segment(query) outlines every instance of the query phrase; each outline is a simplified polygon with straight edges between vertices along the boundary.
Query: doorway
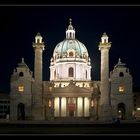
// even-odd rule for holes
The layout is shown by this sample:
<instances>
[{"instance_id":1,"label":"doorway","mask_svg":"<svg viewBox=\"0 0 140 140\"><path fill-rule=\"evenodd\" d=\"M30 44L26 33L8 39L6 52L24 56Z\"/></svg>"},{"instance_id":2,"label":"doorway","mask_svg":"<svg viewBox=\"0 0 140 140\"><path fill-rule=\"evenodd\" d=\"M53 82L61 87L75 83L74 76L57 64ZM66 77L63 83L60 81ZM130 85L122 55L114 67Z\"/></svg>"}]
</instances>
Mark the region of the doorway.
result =
<instances>
[{"instance_id":1,"label":"doorway","mask_svg":"<svg viewBox=\"0 0 140 140\"><path fill-rule=\"evenodd\" d=\"M25 105L23 103L19 103L18 105L17 112L17 119L20 120L25 120Z\"/></svg>"},{"instance_id":2,"label":"doorway","mask_svg":"<svg viewBox=\"0 0 140 140\"><path fill-rule=\"evenodd\" d=\"M70 117L74 117L75 105L74 103L70 103L68 106L69 110L69 115Z\"/></svg>"},{"instance_id":3,"label":"doorway","mask_svg":"<svg viewBox=\"0 0 140 140\"><path fill-rule=\"evenodd\" d=\"M119 103L118 106L118 117L123 120L125 119L125 104L123 103Z\"/></svg>"}]
</instances>

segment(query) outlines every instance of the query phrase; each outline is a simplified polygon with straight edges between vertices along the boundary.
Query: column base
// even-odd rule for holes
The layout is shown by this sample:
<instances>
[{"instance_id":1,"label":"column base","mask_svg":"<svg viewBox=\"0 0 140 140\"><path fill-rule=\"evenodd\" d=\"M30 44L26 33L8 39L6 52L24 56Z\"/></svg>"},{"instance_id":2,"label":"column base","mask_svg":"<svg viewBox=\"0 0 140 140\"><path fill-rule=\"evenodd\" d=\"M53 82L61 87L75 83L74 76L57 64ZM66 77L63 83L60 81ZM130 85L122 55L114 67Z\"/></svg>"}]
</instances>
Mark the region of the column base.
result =
<instances>
[{"instance_id":1,"label":"column base","mask_svg":"<svg viewBox=\"0 0 140 140\"><path fill-rule=\"evenodd\" d=\"M47 113L45 117L47 120L53 120L54 118L54 108L47 108Z\"/></svg>"},{"instance_id":2,"label":"column base","mask_svg":"<svg viewBox=\"0 0 140 140\"><path fill-rule=\"evenodd\" d=\"M99 120L106 122L111 122L112 120L112 109L110 105L101 105L99 108Z\"/></svg>"},{"instance_id":3,"label":"column base","mask_svg":"<svg viewBox=\"0 0 140 140\"><path fill-rule=\"evenodd\" d=\"M45 108L41 105L37 106L39 105L33 105L32 110L32 120L45 120L44 109Z\"/></svg>"}]
</instances>

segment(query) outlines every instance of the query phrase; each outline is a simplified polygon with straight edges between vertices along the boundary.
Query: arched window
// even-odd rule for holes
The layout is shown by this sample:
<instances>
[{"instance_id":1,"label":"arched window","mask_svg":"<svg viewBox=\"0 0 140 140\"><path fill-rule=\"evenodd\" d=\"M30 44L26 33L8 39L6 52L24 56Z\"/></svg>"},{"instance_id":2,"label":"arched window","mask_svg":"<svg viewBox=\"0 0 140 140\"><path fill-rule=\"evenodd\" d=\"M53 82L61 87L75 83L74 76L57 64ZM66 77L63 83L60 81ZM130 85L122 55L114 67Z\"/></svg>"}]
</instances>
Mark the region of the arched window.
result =
<instances>
[{"instance_id":1,"label":"arched window","mask_svg":"<svg viewBox=\"0 0 140 140\"><path fill-rule=\"evenodd\" d=\"M24 86L23 85L19 85L18 87L18 91L22 93L23 91L24 93Z\"/></svg>"},{"instance_id":2,"label":"arched window","mask_svg":"<svg viewBox=\"0 0 140 140\"><path fill-rule=\"evenodd\" d=\"M73 52L69 52L69 56L72 57L73 57Z\"/></svg>"},{"instance_id":3,"label":"arched window","mask_svg":"<svg viewBox=\"0 0 140 140\"><path fill-rule=\"evenodd\" d=\"M123 71L122 73L121 71L119 74L120 77L123 77L124 75Z\"/></svg>"},{"instance_id":4,"label":"arched window","mask_svg":"<svg viewBox=\"0 0 140 140\"><path fill-rule=\"evenodd\" d=\"M70 33L70 39L71 37L71 31Z\"/></svg>"},{"instance_id":5,"label":"arched window","mask_svg":"<svg viewBox=\"0 0 140 140\"><path fill-rule=\"evenodd\" d=\"M86 80L87 78L87 69L86 71Z\"/></svg>"},{"instance_id":6,"label":"arched window","mask_svg":"<svg viewBox=\"0 0 140 140\"><path fill-rule=\"evenodd\" d=\"M119 93L124 93L124 86L123 85L119 85Z\"/></svg>"},{"instance_id":7,"label":"arched window","mask_svg":"<svg viewBox=\"0 0 140 140\"><path fill-rule=\"evenodd\" d=\"M125 119L125 113L126 107L124 103L119 103L118 106L118 117L121 119Z\"/></svg>"},{"instance_id":8,"label":"arched window","mask_svg":"<svg viewBox=\"0 0 140 140\"><path fill-rule=\"evenodd\" d=\"M38 44L40 42L38 38L37 41Z\"/></svg>"},{"instance_id":9,"label":"arched window","mask_svg":"<svg viewBox=\"0 0 140 140\"><path fill-rule=\"evenodd\" d=\"M23 72L20 72L19 75L21 77L25 76L24 75Z\"/></svg>"},{"instance_id":10,"label":"arched window","mask_svg":"<svg viewBox=\"0 0 140 140\"><path fill-rule=\"evenodd\" d=\"M69 73L69 77L73 77L74 73L73 69L74 68L70 67L68 73Z\"/></svg>"},{"instance_id":11,"label":"arched window","mask_svg":"<svg viewBox=\"0 0 140 140\"><path fill-rule=\"evenodd\" d=\"M49 98L48 105L49 109L52 105L52 102Z\"/></svg>"}]
</instances>

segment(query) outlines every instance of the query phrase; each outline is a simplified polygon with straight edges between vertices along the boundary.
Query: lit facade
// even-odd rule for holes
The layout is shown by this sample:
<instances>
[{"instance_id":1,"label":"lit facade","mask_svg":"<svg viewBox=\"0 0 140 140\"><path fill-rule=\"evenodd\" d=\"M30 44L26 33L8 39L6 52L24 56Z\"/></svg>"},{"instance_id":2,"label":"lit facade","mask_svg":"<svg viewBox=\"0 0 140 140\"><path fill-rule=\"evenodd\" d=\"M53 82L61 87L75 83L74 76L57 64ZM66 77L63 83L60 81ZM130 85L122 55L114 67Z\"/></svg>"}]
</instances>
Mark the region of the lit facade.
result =
<instances>
[{"instance_id":1,"label":"lit facade","mask_svg":"<svg viewBox=\"0 0 140 140\"><path fill-rule=\"evenodd\" d=\"M112 44L108 40L108 36L104 33L99 44L99 49L101 53L101 81L91 81L91 62L89 54L87 49L85 45L76 39L75 30L70 19L70 23L66 32L66 36L64 40L56 45L52 56L50 62L50 81L42 81L42 66L43 62L42 57L45 47L42 36L38 33L35 38L35 43L33 43L33 47L35 52L34 65L34 76L22 58L22 61L14 71L11 77L10 107L10 120L20 120L24 119L35 120L49 120L64 119L69 120L70 118L84 120L84 119L96 121L97 120L110 121L114 116L115 118L119 117L122 119L132 119L133 105L132 78L128 70L121 61L120 58L117 65L115 66L113 71L109 74L109 50Z\"/></svg>"},{"instance_id":2,"label":"lit facade","mask_svg":"<svg viewBox=\"0 0 140 140\"><path fill-rule=\"evenodd\" d=\"M0 119L2 119L7 118L7 114L9 114L10 110L10 101L9 94L1 93L0 94Z\"/></svg>"}]
</instances>

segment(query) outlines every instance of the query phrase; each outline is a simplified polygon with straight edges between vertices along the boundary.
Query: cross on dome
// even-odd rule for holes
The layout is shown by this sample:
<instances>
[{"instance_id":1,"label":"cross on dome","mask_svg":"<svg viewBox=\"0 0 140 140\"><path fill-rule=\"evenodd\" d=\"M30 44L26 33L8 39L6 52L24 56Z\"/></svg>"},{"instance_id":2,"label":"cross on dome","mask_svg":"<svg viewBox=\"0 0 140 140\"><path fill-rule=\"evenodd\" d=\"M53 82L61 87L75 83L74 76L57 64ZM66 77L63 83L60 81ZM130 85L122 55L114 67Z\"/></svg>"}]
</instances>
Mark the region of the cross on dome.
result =
<instances>
[{"instance_id":1,"label":"cross on dome","mask_svg":"<svg viewBox=\"0 0 140 140\"><path fill-rule=\"evenodd\" d=\"M68 30L73 30L72 21L71 17L69 20L69 23Z\"/></svg>"},{"instance_id":2,"label":"cross on dome","mask_svg":"<svg viewBox=\"0 0 140 140\"><path fill-rule=\"evenodd\" d=\"M75 39L75 30L72 25L72 19L70 17L69 21L69 25L67 30L66 31L66 38L69 39Z\"/></svg>"},{"instance_id":3,"label":"cross on dome","mask_svg":"<svg viewBox=\"0 0 140 140\"><path fill-rule=\"evenodd\" d=\"M24 60L23 56L22 59L22 63L25 63Z\"/></svg>"},{"instance_id":4,"label":"cross on dome","mask_svg":"<svg viewBox=\"0 0 140 140\"><path fill-rule=\"evenodd\" d=\"M72 19L70 17L69 22L71 26L72 23Z\"/></svg>"},{"instance_id":5,"label":"cross on dome","mask_svg":"<svg viewBox=\"0 0 140 140\"><path fill-rule=\"evenodd\" d=\"M118 62L119 63L121 63L121 59L119 57Z\"/></svg>"},{"instance_id":6,"label":"cross on dome","mask_svg":"<svg viewBox=\"0 0 140 140\"><path fill-rule=\"evenodd\" d=\"M105 38L107 36L106 32L104 32L103 35Z\"/></svg>"}]
</instances>

